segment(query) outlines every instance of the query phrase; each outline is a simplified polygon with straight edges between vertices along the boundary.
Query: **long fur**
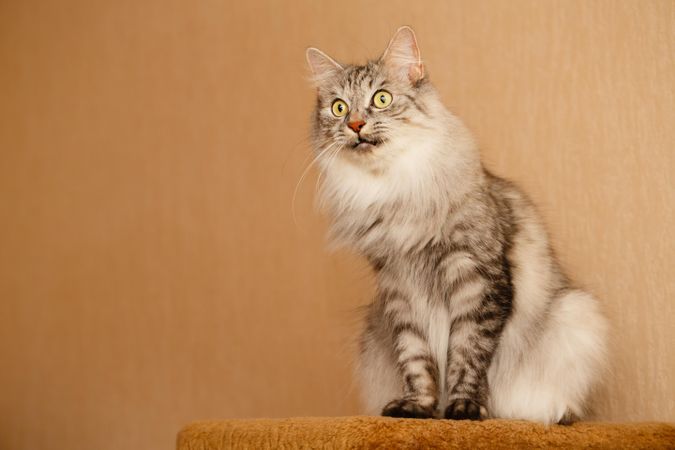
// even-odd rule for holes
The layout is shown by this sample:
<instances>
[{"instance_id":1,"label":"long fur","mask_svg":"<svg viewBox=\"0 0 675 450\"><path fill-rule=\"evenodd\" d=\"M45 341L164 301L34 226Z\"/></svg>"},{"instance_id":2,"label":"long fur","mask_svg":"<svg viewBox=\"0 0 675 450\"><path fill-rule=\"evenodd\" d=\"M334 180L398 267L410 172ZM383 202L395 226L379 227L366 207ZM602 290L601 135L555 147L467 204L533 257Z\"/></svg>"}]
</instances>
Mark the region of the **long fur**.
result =
<instances>
[{"instance_id":1,"label":"long fur","mask_svg":"<svg viewBox=\"0 0 675 450\"><path fill-rule=\"evenodd\" d=\"M360 66L341 66L316 50L308 58L317 82L317 105L313 125L313 140L322 170L321 204L332 218L331 236L336 243L356 248L371 262L378 279L378 295L369 308L361 341L359 373L367 413L411 417L483 418L488 417L519 418L551 424L584 416L590 391L598 381L605 360L606 323L593 297L574 287L559 267L540 219L530 200L514 185L485 171L472 137L462 122L446 110L424 73L413 31L404 27L394 37L382 59ZM365 117L366 124L359 135L347 127L349 115L341 119L332 114L330 104L338 98L348 103L351 112ZM378 89L387 89L395 99L389 107L379 111L370 100ZM364 151L353 146L362 138L377 143Z\"/></svg>"}]
</instances>

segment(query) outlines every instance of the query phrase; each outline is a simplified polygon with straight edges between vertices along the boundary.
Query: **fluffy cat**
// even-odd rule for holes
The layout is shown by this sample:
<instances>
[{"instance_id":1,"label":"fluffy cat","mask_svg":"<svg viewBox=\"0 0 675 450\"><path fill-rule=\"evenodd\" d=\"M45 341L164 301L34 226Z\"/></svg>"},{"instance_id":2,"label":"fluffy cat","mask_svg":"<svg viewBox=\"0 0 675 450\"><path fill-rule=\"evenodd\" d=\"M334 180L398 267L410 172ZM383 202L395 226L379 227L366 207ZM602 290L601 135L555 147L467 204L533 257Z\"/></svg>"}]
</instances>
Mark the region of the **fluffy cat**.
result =
<instances>
[{"instance_id":1,"label":"fluffy cat","mask_svg":"<svg viewBox=\"0 0 675 450\"><path fill-rule=\"evenodd\" d=\"M605 357L606 323L594 298L573 286L555 260L545 229L530 200L514 185L490 173L482 166L474 141L462 122L446 110L426 76L413 30L404 26L397 31L381 58L361 66L341 65L313 47L306 51L318 95L313 124L313 142L322 173L321 201L332 217L332 237L337 243L352 246L367 258L377 275L377 298L369 306L361 342L359 373L367 413L396 417L474 419L493 417L531 420L546 423L566 422L583 416L588 395L599 377Z\"/></svg>"}]
</instances>

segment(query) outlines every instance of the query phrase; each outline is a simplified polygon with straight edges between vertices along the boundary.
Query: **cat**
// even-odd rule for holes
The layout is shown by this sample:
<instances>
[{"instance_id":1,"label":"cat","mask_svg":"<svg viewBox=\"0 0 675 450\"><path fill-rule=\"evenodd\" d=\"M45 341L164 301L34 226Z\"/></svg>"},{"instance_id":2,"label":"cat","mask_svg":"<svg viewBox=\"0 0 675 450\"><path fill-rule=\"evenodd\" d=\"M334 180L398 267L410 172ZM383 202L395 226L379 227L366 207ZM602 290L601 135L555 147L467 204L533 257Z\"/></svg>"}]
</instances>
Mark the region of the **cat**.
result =
<instances>
[{"instance_id":1,"label":"cat","mask_svg":"<svg viewBox=\"0 0 675 450\"><path fill-rule=\"evenodd\" d=\"M368 307L360 347L358 371L367 413L394 417L463 419L508 418L550 423L567 423L585 416L589 394L600 379L606 357L607 324L596 299L574 286L560 269L541 221L530 199L513 184L484 169L472 136L460 120L446 110L425 73L415 35L409 26L398 29L381 57L364 65L342 65L316 48L307 49L306 56L318 94L312 127L312 140L323 179L319 195L320 203L332 218L331 237L338 244L351 246L366 257L375 272L378 286L375 300Z\"/></svg>"}]
</instances>

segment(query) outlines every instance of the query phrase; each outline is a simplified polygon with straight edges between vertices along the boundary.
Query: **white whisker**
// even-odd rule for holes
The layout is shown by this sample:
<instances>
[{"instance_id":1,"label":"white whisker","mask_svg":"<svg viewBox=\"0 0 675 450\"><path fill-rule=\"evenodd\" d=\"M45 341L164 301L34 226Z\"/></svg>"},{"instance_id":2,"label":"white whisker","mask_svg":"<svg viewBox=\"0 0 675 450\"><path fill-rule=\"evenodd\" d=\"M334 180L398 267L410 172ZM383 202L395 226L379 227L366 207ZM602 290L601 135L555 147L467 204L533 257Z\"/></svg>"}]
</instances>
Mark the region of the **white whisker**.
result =
<instances>
[{"instance_id":1,"label":"white whisker","mask_svg":"<svg viewBox=\"0 0 675 450\"><path fill-rule=\"evenodd\" d=\"M325 166L319 173L315 186L315 191L318 191L322 178L323 174L328 170L333 163L336 158L342 147L338 146L335 150L330 153L327 158L327 162Z\"/></svg>"},{"instance_id":2,"label":"white whisker","mask_svg":"<svg viewBox=\"0 0 675 450\"><path fill-rule=\"evenodd\" d=\"M340 144L340 142L334 142L320 152L318 154L307 166L302 173L300 178L296 184L293 195L292 200L291 209L292 207L292 215L294 223L297 227L297 220L295 212L295 203L298 191L300 186L310 169L323 155L336 146Z\"/></svg>"}]
</instances>

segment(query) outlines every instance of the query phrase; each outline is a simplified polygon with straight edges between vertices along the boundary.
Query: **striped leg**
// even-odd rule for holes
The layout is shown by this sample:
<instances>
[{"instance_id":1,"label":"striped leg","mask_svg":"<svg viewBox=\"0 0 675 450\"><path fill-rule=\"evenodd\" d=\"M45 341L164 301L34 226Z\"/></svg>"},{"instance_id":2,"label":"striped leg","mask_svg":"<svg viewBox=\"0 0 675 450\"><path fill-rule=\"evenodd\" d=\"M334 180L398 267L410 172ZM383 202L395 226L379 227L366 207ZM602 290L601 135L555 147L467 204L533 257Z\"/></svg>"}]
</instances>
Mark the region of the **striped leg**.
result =
<instances>
[{"instance_id":1,"label":"striped leg","mask_svg":"<svg viewBox=\"0 0 675 450\"><path fill-rule=\"evenodd\" d=\"M437 364L431 354L426 336L422 329L412 321L412 315L409 300L396 292L389 292L384 295L385 318L391 327L399 372L404 381L404 389L403 396L388 403L382 411L382 415L394 417L429 418L435 416L438 400L439 373Z\"/></svg>"},{"instance_id":2,"label":"striped leg","mask_svg":"<svg viewBox=\"0 0 675 450\"><path fill-rule=\"evenodd\" d=\"M503 327L505 318L503 306L494 298L500 292L480 277L475 277L460 287L453 294L451 300L452 307L451 324L448 349L449 353L446 383L449 403L444 416L450 419L467 419L476 420L486 418L488 414L486 407L488 394L487 372L498 342L499 335Z\"/></svg>"}]
</instances>

